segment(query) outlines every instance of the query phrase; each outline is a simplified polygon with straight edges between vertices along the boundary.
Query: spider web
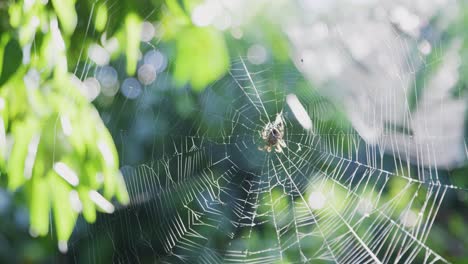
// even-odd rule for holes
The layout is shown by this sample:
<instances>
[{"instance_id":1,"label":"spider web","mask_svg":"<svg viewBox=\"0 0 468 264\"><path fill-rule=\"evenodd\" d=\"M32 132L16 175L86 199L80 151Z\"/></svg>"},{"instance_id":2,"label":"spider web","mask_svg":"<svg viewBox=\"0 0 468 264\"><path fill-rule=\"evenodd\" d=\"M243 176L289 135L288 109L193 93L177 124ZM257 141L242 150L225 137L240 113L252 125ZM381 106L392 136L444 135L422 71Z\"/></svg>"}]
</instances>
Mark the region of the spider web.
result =
<instances>
[{"instance_id":1,"label":"spider web","mask_svg":"<svg viewBox=\"0 0 468 264\"><path fill-rule=\"evenodd\" d=\"M232 263L236 262L271 263L276 261L305 262L318 261L343 263L390 262L411 262L416 259L429 263L446 260L425 244L435 217L447 192L458 188L444 183L430 169L414 168L403 159L394 155L392 169L386 168L391 159L384 157L378 147L367 145L351 127L329 128L320 118L324 111L335 111L329 102L315 100L308 104L315 131L305 131L297 122L285 102L288 87L294 87L299 78L297 74L284 75L284 85L261 77L270 69L255 69L242 58L232 65L229 76L210 87L200 98L201 109L194 109L203 117L190 127L178 123L169 131L185 131L180 135L173 135L164 144L152 146L161 150L162 156L146 164L123 168L132 202L130 208L123 208L110 218L123 219L130 225L151 225L139 227L141 233L128 235L127 241L135 252L133 257L138 261L141 248L146 248L166 262ZM258 151L258 146L264 144L259 133L282 110L286 121L285 143L283 153ZM389 184L399 181L402 187L397 193L388 194ZM261 233L273 233L276 240L262 240ZM121 251L115 250L116 259L130 257ZM159 112L175 102L158 105ZM312 199L317 199L325 204L319 209ZM225 111L220 114L218 105L226 105ZM112 219L103 224L112 230ZM402 205L399 200L408 198L409 202ZM127 227L121 226L124 235ZM410 221L408 215L416 217Z\"/></svg>"},{"instance_id":2,"label":"spider web","mask_svg":"<svg viewBox=\"0 0 468 264\"><path fill-rule=\"evenodd\" d=\"M452 185L440 170L433 145L416 146L413 141L404 141L402 145L398 136L390 132L383 133L378 143L366 141L336 102L314 89L300 89L311 84L300 73L291 70L291 65L276 63L253 65L243 56L233 61L228 74L196 97L188 89L174 90L161 89L171 78L162 72L155 83L145 88L135 101L125 99L123 104L113 104L107 125L112 129L119 127L119 120L127 115L134 116L134 127L139 128L138 116L150 115L155 123L150 125L163 136L155 136L142 147L151 153L152 159L147 162L126 163L126 148L133 142L126 142L124 130L116 141L122 145L123 172L131 199L131 205L118 209L114 215L102 218L93 226L78 226L88 234L71 242L72 255L79 259L82 249L89 251L87 262L100 262L106 258L99 250L109 241L113 248L112 261L137 263L156 260L163 263L410 263L449 262L427 244L434 221L447 196L466 191L465 187ZM285 120L284 147L282 152L267 152L258 149L265 144L260 133L281 111ZM313 125L312 129L303 129L285 98L294 93L306 110ZM184 110L190 115L181 117L179 101L186 103ZM127 104L136 105L137 113L126 113ZM416 163L413 159L413 149L417 150ZM164 117L180 117L175 120L165 120ZM466 160L466 139L464 139Z\"/></svg>"}]
</instances>

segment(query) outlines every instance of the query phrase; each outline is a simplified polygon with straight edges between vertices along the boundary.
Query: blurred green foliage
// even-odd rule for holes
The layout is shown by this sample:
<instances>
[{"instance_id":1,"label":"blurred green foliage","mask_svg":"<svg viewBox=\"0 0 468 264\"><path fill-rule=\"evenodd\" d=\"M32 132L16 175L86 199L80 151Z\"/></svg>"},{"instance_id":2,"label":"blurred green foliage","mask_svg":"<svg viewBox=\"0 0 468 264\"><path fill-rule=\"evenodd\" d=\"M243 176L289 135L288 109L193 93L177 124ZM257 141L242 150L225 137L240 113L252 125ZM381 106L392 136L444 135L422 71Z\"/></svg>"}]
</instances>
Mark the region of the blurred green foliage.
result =
<instances>
[{"instance_id":1,"label":"blurred green foliage","mask_svg":"<svg viewBox=\"0 0 468 264\"><path fill-rule=\"evenodd\" d=\"M128 203L129 199L124 182L119 170L118 155L112 139L96 110L72 83L68 66L68 47L77 24L77 14L75 8L75 1L70 0L62 1L54 0L49 3L37 1L29 5L23 1L11 2L0 10L1 17L9 17L9 21L2 21L0 40L0 101L1 105L0 136L0 162L1 182L11 191L17 193L29 209L30 234L43 236L49 233L51 209L56 236L62 250L66 250L66 243L72 233L78 215L81 211L88 222L94 222L96 218L96 210L110 212L98 202L93 201L92 191L100 191L109 202L114 196L121 203Z\"/></svg>"},{"instance_id":2,"label":"blurred green foliage","mask_svg":"<svg viewBox=\"0 0 468 264\"><path fill-rule=\"evenodd\" d=\"M200 91L210 83L214 81L227 72L230 61L225 41L222 32L211 27L198 27L192 24L190 17L190 13L182 8L193 9L194 5L202 1L183 1L184 5L180 5L177 0L167 0L167 11L162 14L161 23L164 30L163 38L166 40L174 40L176 47L175 66L174 75L178 86L182 86L189 81L195 91Z\"/></svg>"},{"instance_id":3,"label":"blurred green foliage","mask_svg":"<svg viewBox=\"0 0 468 264\"><path fill-rule=\"evenodd\" d=\"M116 36L123 45L113 54L113 58L124 55L126 62L126 74L135 75L139 53L142 16L141 12L149 2L128 4L117 19L124 21L116 27L108 24L109 3L92 1L53 0L49 1L10 1L0 6L1 23L0 48L0 91L1 121L0 162L1 182L23 200L29 210L30 234L44 236L50 231L51 211L58 241L63 244L68 240L73 230L78 215L81 211L85 219L92 224L96 219L96 210L105 211L89 197L92 190L99 190L109 202L115 196L120 203L128 203L129 199L119 168L118 156L112 139L94 106L90 104L71 80L71 73L83 57L87 45L95 41L94 35L88 33L89 25L88 15L92 14L92 30ZM191 23L188 10L182 9L192 6L197 1L186 1L182 6L176 1L167 1L167 8L154 16L160 16L164 30L163 41L175 43L177 51L175 75L176 83L180 86L188 82L196 90L200 90L226 72L229 64L229 57L223 34L211 27L198 28ZM75 193L79 196L80 208L74 208L72 197Z\"/></svg>"}]
</instances>

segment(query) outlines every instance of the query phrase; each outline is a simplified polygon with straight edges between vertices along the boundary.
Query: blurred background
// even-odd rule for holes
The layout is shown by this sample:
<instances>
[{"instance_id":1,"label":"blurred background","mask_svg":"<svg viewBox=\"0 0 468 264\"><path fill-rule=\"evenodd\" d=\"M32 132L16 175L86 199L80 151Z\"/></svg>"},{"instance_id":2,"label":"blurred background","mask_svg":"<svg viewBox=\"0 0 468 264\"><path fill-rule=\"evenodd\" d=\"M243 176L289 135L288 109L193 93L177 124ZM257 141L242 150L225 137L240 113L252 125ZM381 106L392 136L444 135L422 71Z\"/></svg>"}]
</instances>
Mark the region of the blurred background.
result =
<instances>
[{"instance_id":1,"label":"blurred background","mask_svg":"<svg viewBox=\"0 0 468 264\"><path fill-rule=\"evenodd\" d=\"M417 1L329 0L268 1L186 0L101 1L49 0L0 1L0 263L213 263L236 262L276 263L391 262L468 262L468 142L467 34L468 6L465 1L436 0ZM259 151L265 144L260 132L281 113L286 127L284 152Z\"/></svg>"}]
</instances>

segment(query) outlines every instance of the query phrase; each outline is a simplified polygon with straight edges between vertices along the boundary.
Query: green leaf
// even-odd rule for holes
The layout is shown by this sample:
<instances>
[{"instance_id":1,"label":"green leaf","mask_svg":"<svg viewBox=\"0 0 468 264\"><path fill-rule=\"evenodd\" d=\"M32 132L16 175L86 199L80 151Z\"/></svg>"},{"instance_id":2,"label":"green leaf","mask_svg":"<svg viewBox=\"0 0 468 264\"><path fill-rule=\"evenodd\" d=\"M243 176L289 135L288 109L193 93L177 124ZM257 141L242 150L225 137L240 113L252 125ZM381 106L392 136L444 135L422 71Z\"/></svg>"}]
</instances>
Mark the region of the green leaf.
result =
<instances>
[{"instance_id":1,"label":"green leaf","mask_svg":"<svg viewBox=\"0 0 468 264\"><path fill-rule=\"evenodd\" d=\"M13 28L17 28L20 24L21 23L22 5L19 3L14 3L16 4L11 4L8 11L10 18L10 24Z\"/></svg>"},{"instance_id":2,"label":"green leaf","mask_svg":"<svg viewBox=\"0 0 468 264\"><path fill-rule=\"evenodd\" d=\"M94 223L96 219L96 209L95 205L92 201L89 196L89 193L90 189L88 188L81 187L78 192L82 204L83 212L82 210L83 215L87 222L92 223Z\"/></svg>"},{"instance_id":3,"label":"green leaf","mask_svg":"<svg viewBox=\"0 0 468 264\"><path fill-rule=\"evenodd\" d=\"M14 141L12 150L10 156L8 160L8 188L11 190L15 190L22 185L23 185L26 180L25 173L24 175L25 162L28 155L28 149L34 134L38 129L37 123L34 120L30 119L28 121L15 123L15 125L13 128L13 133Z\"/></svg>"},{"instance_id":4,"label":"green leaf","mask_svg":"<svg viewBox=\"0 0 468 264\"><path fill-rule=\"evenodd\" d=\"M102 32L104 29L106 25L108 18L108 12L107 7L104 2L102 5L101 3L97 9L95 21L95 27L97 31Z\"/></svg>"},{"instance_id":5,"label":"green leaf","mask_svg":"<svg viewBox=\"0 0 468 264\"><path fill-rule=\"evenodd\" d=\"M127 205L129 204L130 200L128 192L126 188L125 182L122 174L121 174L119 170L115 175L114 177L117 177L117 184L116 197L118 201L122 204Z\"/></svg>"},{"instance_id":6,"label":"green leaf","mask_svg":"<svg viewBox=\"0 0 468 264\"><path fill-rule=\"evenodd\" d=\"M6 132L8 129L9 122L8 121L8 105L4 98L0 95L0 171L4 170L6 164L7 150L6 136Z\"/></svg>"},{"instance_id":7,"label":"green leaf","mask_svg":"<svg viewBox=\"0 0 468 264\"><path fill-rule=\"evenodd\" d=\"M115 166L116 159L111 149L108 144L103 141L98 142L98 147L101 153L102 167L102 171L104 178L104 195L107 199L111 199L115 193L117 185L116 178L117 173L116 172ZM112 162L114 164L109 164Z\"/></svg>"},{"instance_id":8,"label":"green leaf","mask_svg":"<svg viewBox=\"0 0 468 264\"><path fill-rule=\"evenodd\" d=\"M182 85L189 81L196 91L200 91L210 83L219 78L228 71L229 63L229 56L222 33L210 28L204 28L190 27L180 33L176 41L176 59L174 76L178 85Z\"/></svg>"},{"instance_id":9,"label":"green leaf","mask_svg":"<svg viewBox=\"0 0 468 264\"><path fill-rule=\"evenodd\" d=\"M102 171L104 178L104 195L107 199L111 199L115 195L118 201L123 204L129 204L129 197L123 177L119 170L119 166L118 155L117 150L114 145L111 136L104 126L99 129L103 129L98 133L102 135L102 139L98 141L98 145L99 153L101 160L102 167Z\"/></svg>"},{"instance_id":10,"label":"green leaf","mask_svg":"<svg viewBox=\"0 0 468 264\"><path fill-rule=\"evenodd\" d=\"M114 196L116 188L115 173L115 171L105 166L103 170L104 182L104 197L108 199L110 199Z\"/></svg>"},{"instance_id":11,"label":"green leaf","mask_svg":"<svg viewBox=\"0 0 468 264\"><path fill-rule=\"evenodd\" d=\"M0 86L4 84L17 70L21 64L22 60L22 51L20 46L18 42L14 39L8 39L5 34L0 41L0 63L1 61L0 69ZM4 42L9 41L6 43Z\"/></svg>"},{"instance_id":12,"label":"green leaf","mask_svg":"<svg viewBox=\"0 0 468 264\"><path fill-rule=\"evenodd\" d=\"M77 212L75 212L71 206L70 199L70 191L72 190L71 186L62 179L58 175L51 171L51 175L49 175L49 182L50 186L53 186L52 201L52 205L57 236L59 243L63 243L67 241L71 235L77 218Z\"/></svg>"},{"instance_id":13,"label":"green leaf","mask_svg":"<svg viewBox=\"0 0 468 264\"><path fill-rule=\"evenodd\" d=\"M30 221L31 229L37 234L42 236L48 234L49 218L50 205L49 196L49 191L47 179L43 178L35 179L31 182L30 210Z\"/></svg>"},{"instance_id":14,"label":"green leaf","mask_svg":"<svg viewBox=\"0 0 468 264\"><path fill-rule=\"evenodd\" d=\"M137 64L138 57L139 47L141 36L141 22L139 17L135 13L131 13L126 16L125 23L126 52L127 65L126 66L126 71L128 75L132 75L135 73Z\"/></svg>"},{"instance_id":15,"label":"green leaf","mask_svg":"<svg viewBox=\"0 0 468 264\"><path fill-rule=\"evenodd\" d=\"M75 28L77 24L77 14L75 10L74 2L76 2L73 0L52 0L52 3L57 15L61 25L64 33L67 35L71 35L75 29Z\"/></svg>"}]
</instances>

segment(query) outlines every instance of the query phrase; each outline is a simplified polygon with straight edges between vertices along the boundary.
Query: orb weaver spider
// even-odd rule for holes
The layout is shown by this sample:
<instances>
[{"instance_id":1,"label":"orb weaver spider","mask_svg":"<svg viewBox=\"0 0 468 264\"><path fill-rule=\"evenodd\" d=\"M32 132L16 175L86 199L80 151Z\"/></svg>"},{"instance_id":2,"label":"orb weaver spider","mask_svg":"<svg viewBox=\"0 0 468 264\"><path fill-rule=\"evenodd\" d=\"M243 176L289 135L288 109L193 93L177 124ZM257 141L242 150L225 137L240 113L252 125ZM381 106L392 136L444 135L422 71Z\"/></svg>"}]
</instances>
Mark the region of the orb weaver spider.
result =
<instances>
[{"instance_id":1,"label":"orb weaver spider","mask_svg":"<svg viewBox=\"0 0 468 264\"><path fill-rule=\"evenodd\" d=\"M267 123L263 129L260 133L261 138L263 139L265 144L263 147L259 147L259 150L265 150L270 153L274 147L275 152L281 153L286 146L286 144L283 139L284 135L284 121L282 111L276 115L276 117L274 122Z\"/></svg>"}]
</instances>

